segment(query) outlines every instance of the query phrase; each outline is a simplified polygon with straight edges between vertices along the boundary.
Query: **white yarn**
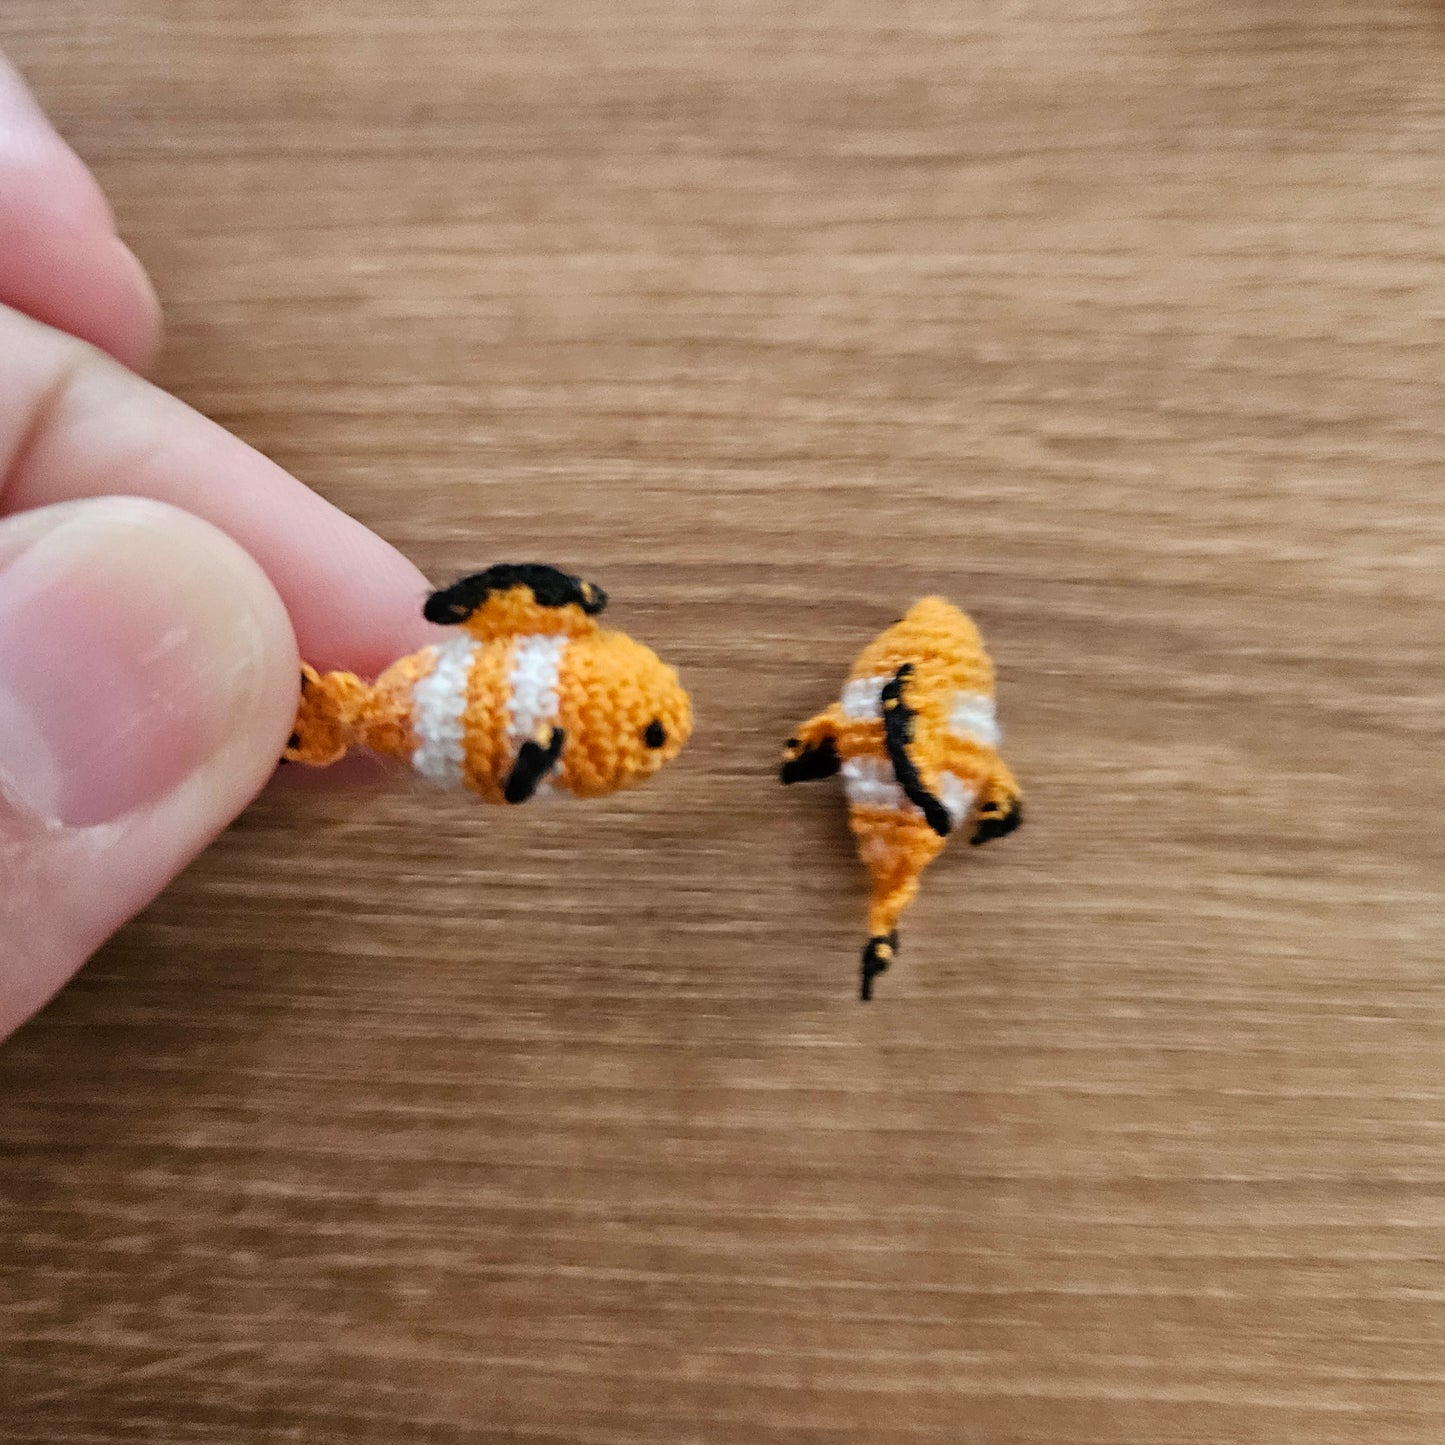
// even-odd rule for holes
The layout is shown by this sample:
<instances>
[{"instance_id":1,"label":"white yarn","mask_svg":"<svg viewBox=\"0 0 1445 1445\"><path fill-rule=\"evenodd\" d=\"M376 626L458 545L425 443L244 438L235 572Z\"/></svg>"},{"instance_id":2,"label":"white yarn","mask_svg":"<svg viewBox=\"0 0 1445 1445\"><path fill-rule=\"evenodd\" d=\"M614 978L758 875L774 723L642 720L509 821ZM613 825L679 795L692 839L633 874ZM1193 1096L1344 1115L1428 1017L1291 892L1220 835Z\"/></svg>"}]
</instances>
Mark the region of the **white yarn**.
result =
<instances>
[{"instance_id":1,"label":"white yarn","mask_svg":"<svg viewBox=\"0 0 1445 1445\"><path fill-rule=\"evenodd\" d=\"M845 793L849 803L861 806L902 810L913 805L908 804L891 765L886 759L867 757L854 757L842 762L841 772Z\"/></svg>"},{"instance_id":2,"label":"white yarn","mask_svg":"<svg viewBox=\"0 0 1445 1445\"><path fill-rule=\"evenodd\" d=\"M974 790L956 774L946 771L941 774L938 795L939 799L951 817L955 826L961 823L968 814L974 799Z\"/></svg>"},{"instance_id":3,"label":"white yarn","mask_svg":"<svg viewBox=\"0 0 1445 1445\"><path fill-rule=\"evenodd\" d=\"M538 634L519 637L514 644L513 663L509 676L509 694L505 735L509 745L509 757L515 758L522 745L546 726L555 723L560 707L557 684L569 638L561 634ZM544 796L553 790L550 779L543 779L533 796Z\"/></svg>"},{"instance_id":4,"label":"white yarn","mask_svg":"<svg viewBox=\"0 0 1445 1445\"><path fill-rule=\"evenodd\" d=\"M956 735L994 747L1000 743L1002 734L996 718L994 698L984 692L960 691L954 694L949 719L949 727Z\"/></svg>"},{"instance_id":5,"label":"white yarn","mask_svg":"<svg viewBox=\"0 0 1445 1445\"><path fill-rule=\"evenodd\" d=\"M463 719L467 701L467 689L472 659L477 645L470 637L462 636L434 648L435 661L432 670L412 686L412 721L419 743L412 759L414 769L435 785L445 788L462 787L464 754Z\"/></svg>"},{"instance_id":6,"label":"white yarn","mask_svg":"<svg viewBox=\"0 0 1445 1445\"><path fill-rule=\"evenodd\" d=\"M886 809L909 815L922 816L921 810L907 798L898 782L892 764L883 758L858 757L843 761L841 771L846 798L853 805ZM971 786L954 773L945 771L940 776L938 792L939 799L957 826L967 816L975 796Z\"/></svg>"},{"instance_id":7,"label":"white yarn","mask_svg":"<svg viewBox=\"0 0 1445 1445\"><path fill-rule=\"evenodd\" d=\"M849 718L859 720L879 720L882 715L881 692L891 679L887 675L869 676L851 680L845 684L840 699L842 710Z\"/></svg>"}]
</instances>

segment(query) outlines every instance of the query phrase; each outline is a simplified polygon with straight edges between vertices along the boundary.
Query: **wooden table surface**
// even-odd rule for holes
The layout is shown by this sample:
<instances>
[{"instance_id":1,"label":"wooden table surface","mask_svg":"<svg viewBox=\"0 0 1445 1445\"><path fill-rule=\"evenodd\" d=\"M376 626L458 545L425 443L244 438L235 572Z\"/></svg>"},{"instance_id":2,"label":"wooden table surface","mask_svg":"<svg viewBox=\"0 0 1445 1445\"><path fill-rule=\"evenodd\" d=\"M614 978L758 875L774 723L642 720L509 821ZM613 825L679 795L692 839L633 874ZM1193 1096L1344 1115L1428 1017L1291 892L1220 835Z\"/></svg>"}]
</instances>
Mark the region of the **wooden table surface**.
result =
<instances>
[{"instance_id":1,"label":"wooden table surface","mask_svg":"<svg viewBox=\"0 0 1445 1445\"><path fill-rule=\"evenodd\" d=\"M267 796L0 1056L0 1438L43 1442L515 1442L520 1445L1385 1445L1445 1439L1444 498L1441 491L1445 10L1436 0L820 0L7 0L0 38L100 178L166 299L171 337L160 380L396 542L438 579L503 558L568 562L610 588L616 617L684 670L700 720L691 750L647 790L599 805L510 812L408 793ZM854 1000L864 893L835 786L782 793L774 754L791 725L833 696L857 646L929 589L973 609L1000 660L1003 716L1032 816L1014 839L937 863L874 1005Z\"/></svg>"}]
</instances>

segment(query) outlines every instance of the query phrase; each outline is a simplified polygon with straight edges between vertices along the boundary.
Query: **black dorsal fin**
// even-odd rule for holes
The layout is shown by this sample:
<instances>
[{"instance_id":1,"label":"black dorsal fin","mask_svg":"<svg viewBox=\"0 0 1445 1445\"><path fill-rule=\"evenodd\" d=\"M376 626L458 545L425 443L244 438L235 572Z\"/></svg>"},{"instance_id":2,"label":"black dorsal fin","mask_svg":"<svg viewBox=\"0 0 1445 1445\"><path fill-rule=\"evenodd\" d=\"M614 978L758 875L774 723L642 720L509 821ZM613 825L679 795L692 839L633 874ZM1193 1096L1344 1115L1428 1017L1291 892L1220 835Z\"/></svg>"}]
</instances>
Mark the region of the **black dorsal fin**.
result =
<instances>
[{"instance_id":1,"label":"black dorsal fin","mask_svg":"<svg viewBox=\"0 0 1445 1445\"><path fill-rule=\"evenodd\" d=\"M425 620L442 625L455 625L465 622L493 593L504 592L516 586L528 586L539 605L547 607L577 606L588 615L600 615L607 603L607 596L601 588L550 565L531 563L502 563L466 577L431 594L424 607Z\"/></svg>"}]
</instances>

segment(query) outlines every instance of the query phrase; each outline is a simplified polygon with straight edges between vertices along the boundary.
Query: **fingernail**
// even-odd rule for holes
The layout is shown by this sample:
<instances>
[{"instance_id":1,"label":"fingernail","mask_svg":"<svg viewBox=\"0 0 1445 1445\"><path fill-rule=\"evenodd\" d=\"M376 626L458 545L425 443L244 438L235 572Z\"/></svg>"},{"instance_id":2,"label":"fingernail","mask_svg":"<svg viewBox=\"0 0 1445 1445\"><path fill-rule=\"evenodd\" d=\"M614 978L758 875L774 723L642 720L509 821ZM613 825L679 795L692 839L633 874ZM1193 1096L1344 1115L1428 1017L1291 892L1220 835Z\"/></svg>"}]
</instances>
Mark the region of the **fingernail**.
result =
<instances>
[{"instance_id":1,"label":"fingernail","mask_svg":"<svg viewBox=\"0 0 1445 1445\"><path fill-rule=\"evenodd\" d=\"M232 729L252 712L263 665L263 638L246 587L197 533L204 525L166 506L133 499L110 498L61 505L14 519L0 528L0 787L14 804L46 819L78 827L111 821L166 796L223 745Z\"/></svg>"}]
</instances>

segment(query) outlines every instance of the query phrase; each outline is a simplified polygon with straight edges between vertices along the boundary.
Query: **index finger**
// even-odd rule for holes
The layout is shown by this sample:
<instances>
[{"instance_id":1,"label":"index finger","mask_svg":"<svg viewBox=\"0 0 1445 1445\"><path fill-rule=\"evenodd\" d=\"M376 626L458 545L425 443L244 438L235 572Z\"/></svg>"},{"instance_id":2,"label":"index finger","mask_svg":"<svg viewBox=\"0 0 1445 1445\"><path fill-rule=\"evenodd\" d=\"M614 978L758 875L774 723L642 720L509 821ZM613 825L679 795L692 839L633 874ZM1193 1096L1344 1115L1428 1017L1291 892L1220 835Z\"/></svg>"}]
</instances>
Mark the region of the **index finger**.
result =
<instances>
[{"instance_id":1,"label":"index finger","mask_svg":"<svg viewBox=\"0 0 1445 1445\"><path fill-rule=\"evenodd\" d=\"M0 54L0 302L93 343L139 371L158 348L161 316L155 294L140 264L115 233L113 213L93 176L48 122L17 73Z\"/></svg>"},{"instance_id":2,"label":"index finger","mask_svg":"<svg viewBox=\"0 0 1445 1445\"><path fill-rule=\"evenodd\" d=\"M179 506L225 531L255 558L277 589L291 617L302 655L320 669L344 668L370 676L435 636L420 614L429 586L420 572L395 549L225 430L89 346L7 308L0 307L0 516L81 496L139 495Z\"/></svg>"}]
</instances>

